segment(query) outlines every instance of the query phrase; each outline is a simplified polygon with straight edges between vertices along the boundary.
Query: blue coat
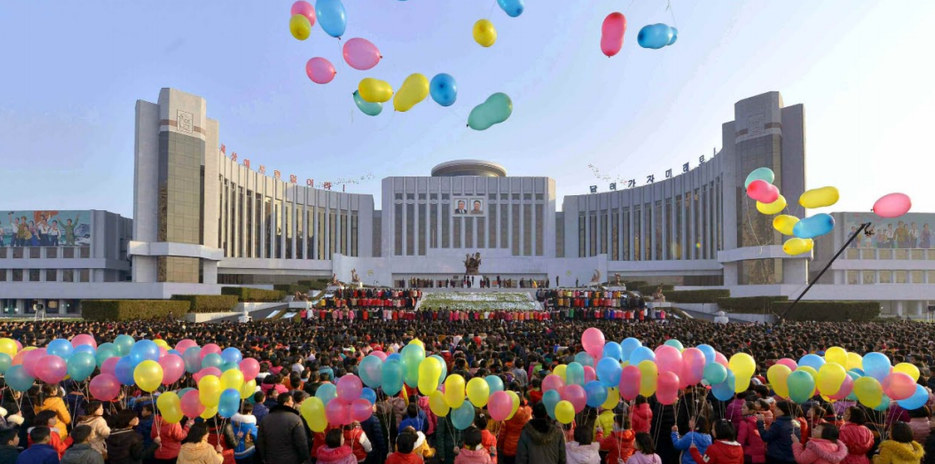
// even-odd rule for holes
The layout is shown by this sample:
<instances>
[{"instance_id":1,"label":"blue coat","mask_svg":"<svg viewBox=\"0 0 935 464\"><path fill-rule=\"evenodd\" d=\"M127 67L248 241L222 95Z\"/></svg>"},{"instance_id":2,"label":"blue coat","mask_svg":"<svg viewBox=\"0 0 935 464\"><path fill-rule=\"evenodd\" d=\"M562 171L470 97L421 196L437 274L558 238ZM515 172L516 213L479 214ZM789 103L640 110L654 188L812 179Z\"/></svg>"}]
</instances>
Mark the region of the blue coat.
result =
<instances>
[{"instance_id":1,"label":"blue coat","mask_svg":"<svg viewBox=\"0 0 935 464\"><path fill-rule=\"evenodd\" d=\"M790 416L783 415L777 418L767 431L762 421L757 421L757 425L762 439L767 445L766 457L768 461L795 462L795 458L792 449L793 437L800 439L801 435L800 424Z\"/></svg>"},{"instance_id":2,"label":"blue coat","mask_svg":"<svg viewBox=\"0 0 935 464\"><path fill-rule=\"evenodd\" d=\"M51 446L47 444L35 444L19 454L16 464L59 464L60 460L57 451Z\"/></svg>"},{"instance_id":3,"label":"blue coat","mask_svg":"<svg viewBox=\"0 0 935 464\"><path fill-rule=\"evenodd\" d=\"M413 418L406 416L401 422L398 429L401 431L408 426L412 426L416 431L420 431L426 433L428 429L428 421L425 412L420 409L418 412L417 417Z\"/></svg>"},{"instance_id":4,"label":"blue coat","mask_svg":"<svg viewBox=\"0 0 935 464\"><path fill-rule=\"evenodd\" d=\"M678 432L671 432L671 439L674 446L677 450L683 451L681 455L681 464L695 464L694 458L688 450L693 442L703 456L706 450L712 443L712 439L711 435L692 431L679 438Z\"/></svg>"},{"instance_id":5,"label":"blue coat","mask_svg":"<svg viewBox=\"0 0 935 464\"><path fill-rule=\"evenodd\" d=\"M254 443L257 437L257 419L252 415L235 414L231 418L232 429L235 437L237 437L237 443L235 449L235 459L240 460L254 455L255 449Z\"/></svg>"},{"instance_id":6,"label":"blue coat","mask_svg":"<svg viewBox=\"0 0 935 464\"><path fill-rule=\"evenodd\" d=\"M261 422L263 418L267 416L269 412L269 408L265 404L261 403L256 403L258 404L254 404L253 414L256 419L257 425Z\"/></svg>"},{"instance_id":7,"label":"blue coat","mask_svg":"<svg viewBox=\"0 0 935 464\"><path fill-rule=\"evenodd\" d=\"M388 453L387 443L384 437L384 431L379 420L376 415L372 415L366 420L361 423L361 428L367 436L372 445L372 452L368 454L366 464L380 464L384 461Z\"/></svg>"}]
</instances>

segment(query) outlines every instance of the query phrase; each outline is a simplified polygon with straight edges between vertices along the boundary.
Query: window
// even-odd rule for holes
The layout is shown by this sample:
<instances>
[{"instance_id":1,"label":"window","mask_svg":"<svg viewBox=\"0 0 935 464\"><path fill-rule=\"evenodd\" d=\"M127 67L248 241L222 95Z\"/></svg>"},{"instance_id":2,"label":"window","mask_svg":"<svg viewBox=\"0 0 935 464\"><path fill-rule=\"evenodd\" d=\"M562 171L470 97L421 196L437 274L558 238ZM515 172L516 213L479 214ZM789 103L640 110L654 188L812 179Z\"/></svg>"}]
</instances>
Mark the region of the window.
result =
<instances>
[{"instance_id":1,"label":"window","mask_svg":"<svg viewBox=\"0 0 935 464\"><path fill-rule=\"evenodd\" d=\"M587 231L586 222L587 220L584 212L579 212L578 223L578 257L587 257L587 242L586 229Z\"/></svg>"},{"instance_id":2,"label":"window","mask_svg":"<svg viewBox=\"0 0 935 464\"><path fill-rule=\"evenodd\" d=\"M12 281L17 282L22 282L23 280L23 270L21 269L13 269L12 272Z\"/></svg>"},{"instance_id":3,"label":"window","mask_svg":"<svg viewBox=\"0 0 935 464\"><path fill-rule=\"evenodd\" d=\"M497 207L499 208L500 216L498 227L500 231L499 246L500 248L505 249L509 247L509 210L510 206L507 204L501 204Z\"/></svg>"},{"instance_id":4,"label":"window","mask_svg":"<svg viewBox=\"0 0 935 464\"><path fill-rule=\"evenodd\" d=\"M41 271L38 269L30 269L29 272L29 281L32 282L38 282L40 281Z\"/></svg>"},{"instance_id":5,"label":"window","mask_svg":"<svg viewBox=\"0 0 935 464\"><path fill-rule=\"evenodd\" d=\"M53 269L48 269L50 270L46 270L46 281L49 282L53 282L57 281L57 271Z\"/></svg>"},{"instance_id":6,"label":"window","mask_svg":"<svg viewBox=\"0 0 935 464\"><path fill-rule=\"evenodd\" d=\"M442 194L441 195L441 199L444 200L449 200L450 196L448 193L444 193Z\"/></svg>"},{"instance_id":7,"label":"window","mask_svg":"<svg viewBox=\"0 0 935 464\"><path fill-rule=\"evenodd\" d=\"M526 203L523 207L523 255L528 256L532 255L532 237L533 233L532 228L533 228L532 219L532 206Z\"/></svg>"},{"instance_id":8,"label":"window","mask_svg":"<svg viewBox=\"0 0 935 464\"><path fill-rule=\"evenodd\" d=\"M535 195L535 199L538 201L543 201L544 199L544 194L538 193Z\"/></svg>"},{"instance_id":9,"label":"window","mask_svg":"<svg viewBox=\"0 0 935 464\"><path fill-rule=\"evenodd\" d=\"M438 207L437 203L431 203L429 210L429 220L430 248L434 249L438 248Z\"/></svg>"},{"instance_id":10,"label":"window","mask_svg":"<svg viewBox=\"0 0 935 464\"><path fill-rule=\"evenodd\" d=\"M3 247L0 247L0 259L7 258L7 248Z\"/></svg>"},{"instance_id":11,"label":"window","mask_svg":"<svg viewBox=\"0 0 935 464\"><path fill-rule=\"evenodd\" d=\"M421 257L426 255L426 241L427 231L429 228L429 218L426 213L427 209L425 203L420 203L418 206L419 219L420 223L418 234L418 253ZM420 196L424 199L424 194L420 194Z\"/></svg>"},{"instance_id":12,"label":"window","mask_svg":"<svg viewBox=\"0 0 935 464\"><path fill-rule=\"evenodd\" d=\"M351 256L359 256L358 243L359 239L358 234L359 236L358 211L352 211L351 216Z\"/></svg>"},{"instance_id":13,"label":"window","mask_svg":"<svg viewBox=\"0 0 935 464\"><path fill-rule=\"evenodd\" d=\"M24 252L23 253L23 248L18 247L12 249L12 257L15 259L19 259L23 258ZM73 249L72 252L73 254Z\"/></svg>"},{"instance_id":14,"label":"window","mask_svg":"<svg viewBox=\"0 0 935 464\"><path fill-rule=\"evenodd\" d=\"M588 235L589 239L588 254L587 256L597 256L597 246L598 242L597 237L597 219L596 212L588 212Z\"/></svg>"},{"instance_id":15,"label":"window","mask_svg":"<svg viewBox=\"0 0 935 464\"><path fill-rule=\"evenodd\" d=\"M859 271L847 271L847 284L852 285L858 284L859 282L859 276L858 278Z\"/></svg>"},{"instance_id":16,"label":"window","mask_svg":"<svg viewBox=\"0 0 935 464\"><path fill-rule=\"evenodd\" d=\"M74 282L74 271L71 269L64 269L63 272L63 277L62 281L65 282L70 282L68 283Z\"/></svg>"},{"instance_id":17,"label":"window","mask_svg":"<svg viewBox=\"0 0 935 464\"><path fill-rule=\"evenodd\" d=\"M890 271L880 271L879 274L879 283L883 284L887 284L892 283L892 272Z\"/></svg>"},{"instance_id":18,"label":"window","mask_svg":"<svg viewBox=\"0 0 935 464\"><path fill-rule=\"evenodd\" d=\"M464 218L465 222L464 226L465 230L465 248L474 248L474 218L468 217Z\"/></svg>"},{"instance_id":19,"label":"window","mask_svg":"<svg viewBox=\"0 0 935 464\"><path fill-rule=\"evenodd\" d=\"M485 218L483 217L476 218L477 225L476 242L476 246L479 248L485 248L486 226Z\"/></svg>"},{"instance_id":20,"label":"window","mask_svg":"<svg viewBox=\"0 0 935 464\"><path fill-rule=\"evenodd\" d=\"M81 269L79 272L79 276L80 282L86 283L90 281L89 276L90 273L88 269ZM193 276L189 275L189 281L193 280L192 284L198 282L197 276L191 277ZM198 259L193 259L193 260L197 266Z\"/></svg>"},{"instance_id":21,"label":"window","mask_svg":"<svg viewBox=\"0 0 935 464\"><path fill-rule=\"evenodd\" d=\"M0 269L0 282L5 282L7 279L7 270L5 269Z\"/></svg>"},{"instance_id":22,"label":"window","mask_svg":"<svg viewBox=\"0 0 935 464\"><path fill-rule=\"evenodd\" d=\"M394 254L398 256L403 254L402 248L403 236L403 204L396 204L394 207Z\"/></svg>"},{"instance_id":23,"label":"window","mask_svg":"<svg viewBox=\"0 0 935 464\"><path fill-rule=\"evenodd\" d=\"M544 235L543 230L544 229L545 217L543 213L544 208L542 204L537 204L535 207L535 215L537 222L535 229L535 241L536 245L535 256L543 256Z\"/></svg>"},{"instance_id":24,"label":"window","mask_svg":"<svg viewBox=\"0 0 935 464\"><path fill-rule=\"evenodd\" d=\"M37 247L30 247L29 249L28 247L29 253L29 258L32 259L39 259L41 256L41 248Z\"/></svg>"},{"instance_id":25,"label":"window","mask_svg":"<svg viewBox=\"0 0 935 464\"><path fill-rule=\"evenodd\" d=\"M520 211L520 204L511 204L512 214L512 252L513 256L520 256L520 226L521 222ZM513 194L517 196L519 194Z\"/></svg>"},{"instance_id":26,"label":"window","mask_svg":"<svg viewBox=\"0 0 935 464\"><path fill-rule=\"evenodd\" d=\"M487 246L491 248L496 248L497 232L497 217L498 219L497 208L498 206L495 204L489 204L488 208L490 216L488 239Z\"/></svg>"},{"instance_id":27,"label":"window","mask_svg":"<svg viewBox=\"0 0 935 464\"><path fill-rule=\"evenodd\" d=\"M524 193L526 194L523 194L523 200L532 200L532 194L528 193Z\"/></svg>"},{"instance_id":28,"label":"window","mask_svg":"<svg viewBox=\"0 0 935 464\"><path fill-rule=\"evenodd\" d=\"M415 198L415 194L413 193L407 193L406 196L406 200L414 200Z\"/></svg>"},{"instance_id":29,"label":"window","mask_svg":"<svg viewBox=\"0 0 935 464\"><path fill-rule=\"evenodd\" d=\"M441 202L441 218L442 242L441 246L446 249L450 247L450 222L451 224L450 205L448 202ZM445 196L443 193L443 199L446 199Z\"/></svg>"},{"instance_id":30,"label":"window","mask_svg":"<svg viewBox=\"0 0 935 464\"><path fill-rule=\"evenodd\" d=\"M406 249L406 255L411 256L415 254L414 239L416 235L415 214L414 204L406 204L406 229L405 233Z\"/></svg>"},{"instance_id":31,"label":"window","mask_svg":"<svg viewBox=\"0 0 935 464\"><path fill-rule=\"evenodd\" d=\"M454 217L453 232L453 248L462 248L461 232L462 226L463 217Z\"/></svg>"},{"instance_id":32,"label":"window","mask_svg":"<svg viewBox=\"0 0 935 464\"><path fill-rule=\"evenodd\" d=\"M876 283L876 276L874 271L861 271L862 283L865 284L872 284Z\"/></svg>"},{"instance_id":33,"label":"window","mask_svg":"<svg viewBox=\"0 0 935 464\"><path fill-rule=\"evenodd\" d=\"M432 200L436 200L438 199L438 195L436 193L432 193L429 195L429 199Z\"/></svg>"},{"instance_id":34,"label":"window","mask_svg":"<svg viewBox=\"0 0 935 464\"><path fill-rule=\"evenodd\" d=\"M630 239L632 235L630 231L630 212L628 207L624 207L622 213L623 219L622 236L623 234L621 260L630 260Z\"/></svg>"},{"instance_id":35,"label":"window","mask_svg":"<svg viewBox=\"0 0 935 464\"><path fill-rule=\"evenodd\" d=\"M57 258L58 254L58 248L54 247L48 247L44 249L46 253L46 258Z\"/></svg>"},{"instance_id":36,"label":"window","mask_svg":"<svg viewBox=\"0 0 935 464\"><path fill-rule=\"evenodd\" d=\"M90 258L90 247L81 247L79 248L80 252L80 258L86 259Z\"/></svg>"},{"instance_id":37,"label":"window","mask_svg":"<svg viewBox=\"0 0 935 464\"><path fill-rule=\"evenodd\" d=\"M426 194L424 193L419 193L418 195L418 199L421 200L426 200Z\"/></svg>"}]
</instances>

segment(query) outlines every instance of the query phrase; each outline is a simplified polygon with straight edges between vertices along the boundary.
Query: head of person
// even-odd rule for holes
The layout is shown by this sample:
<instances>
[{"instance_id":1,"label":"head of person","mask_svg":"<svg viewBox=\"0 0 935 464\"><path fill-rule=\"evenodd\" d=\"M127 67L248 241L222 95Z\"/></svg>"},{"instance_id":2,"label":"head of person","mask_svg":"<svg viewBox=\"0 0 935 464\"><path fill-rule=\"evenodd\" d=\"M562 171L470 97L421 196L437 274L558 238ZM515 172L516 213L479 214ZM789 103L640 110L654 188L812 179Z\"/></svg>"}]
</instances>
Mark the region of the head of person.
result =
<instances>
[{"instance_id":1,"label":"head of person","mask_svg":"<svg viewBox=\"0 0 935 464\"><path fill-rule=\"evenodd\" d=\"M462 200L458 200L457 205L457 209L465 209L465 202Z\"/></svg>"},{"instance_id":2,"label":"head of person","mask_svg":"<svg viewBox=\"0 0 935 464\"><path fill-rule=\"evenodd\" d=\"M811 433L812 438L818 438L828 440L834 443L837 442L839 435L839 430L833 423L820 423L815 425Z\"/></svg>"},{"instance_id":3,"label":"head of person","mask_svg":"<svg viewBox=\"0 0 935 464\"><path fill-rule=\"evenodd\" d=\"M546 407L542 402L537 402L533 407L532 411L534 419L538 419L540 420L548 418L548 413Z\"/></svg>"},{"instance_id":4,"label":"head of person","mask_svg":"<svg viewBox=\"0 0 935 464\"><path fill-rule=\"evenodd\" d=\"M481 202L479 201L474 201L473 204L473 209L476 210L480 210L481 208Z\"/></svg>"},{"instance_id":5,"label":"head of person","mask_svg":"<svg viewBox=\"0 0 935 464\"><path fill-rule=\"evenodd\" d=\"M927 418L931 417L930 409L926 406L922 406L922 407L915 409L909 411L910 418Z\"/></svg>"},{"instance_id":6,"label":"head of person","mask_svg":"<svg viewBox=\"0 0 935 464\"><path fill-rule=\"evenodd\" d=\"M140 414L142 418L148 418L152 416L154 412L154 409L152 404L144 404L141 408Z\"/></svg>"},{"instance_id":7,"label":"head of person","mask_svg":"<svg viewBox=\"0 0 935 464\"><path fill-rule=\"evenodd\" d=\"M18 427L8 427L10 428L0 429L0 446L4 445L16 447L20 444L19 435L19 431Z\"/></svg>"},{"instance_id":8,"label":"head of person","mask_svg":"<svg viewBox=\"0 0 935 464\"><path fill-rule=\"evenodd\" d=\"M277 398L277 402L279 406L286 407L294 407L295 404L293 399L293 395L287 392L288 393L280 393Z\"/></svg>"},{"instance_id":9,"label":"head of person","mask_svg":"<svg viewBox=\"0 0 935 464\"><path fill-rule=\"evenodd\" d=\"M338 448L344 445L344 439L343 430L340 428L336 428L328 431L325 437L326 446L330 448Z\"/></svg>"},{"instance_id":10,"label":"head of person","mask_svg":"<svg viewBox=\"0 0 935 464\"><path fill-rule=\"evenodd\" d=\"M410 433L400 433L396 440L397 452L404 454L409 454L413 452L414 446L417 440L417 435Z\"/></svg>"},{"instance_id":11,"label":"head of person","mask_svg":"<svg viewBox=\"0 0 935 464\"><path fill-rule=\"evenodd\" d=\"M48 426L35 426L29 433L29 437L34 444L47 444L50 442L51 430Z\"/></svg>"},{"instance_id":12,"label":"head of person","mask_svg":"<svg viewBox=\"0 0 935 464\"><path fill-rule=\"evenodd\" d=\"M261 404L265 402L266 400L266 395L262 392L256 392L253 397L256 404Z\"/></svg>"},{"instance_id":13,"label":"head of person","mask_svg":"<svg viewBox=\"0 0 935 464\"><path fill-rule=\"evenodd\" d=\"M714 431L714 438L719 440L726 441L734 441L736 438L736 433L733 426L731 422L727 420L720 420L715 424Z\"/></svg>"},{"instance_id":14,"label":"head of person","mask_svg":"<svg viewBox=\"0 0 935 464\"><path fill-rule=\"evenodd\" d=\"M73 439L74 444L81 444L86 442L92 432L92 428L87 425L79 425L74 428L69 436Z\"/></svg>"},{"instance_id":15,"label":"head of person","mask_svg":"<svg viewBox=\"0 0 935 464\"><path fill-rule=\"evenodd\" d=\"M631 428L629 414L625 414L619 407L615 412L614 418L615 428L618 430L627 430Z\"/></svg>"},{"instance_id":16,"label":"head of person","mask_svg":"<svg viewBox=\"0 0 935 464\"><path fill-rule=\"evenodd\" d=\"M254 408L254 406L248 402L244 402L243 406L241 407L241 411L240 411L242 415L252 415Z\"/></svg>"},{"instance_id":17,"label":"head of person","mask_svg":"<svg viewBox=\"0 0 935 464\"><path fill-rule=\"evenodd\" d=\"M754 414L757 410L756 405L753 401L746 401L743 405L741 410L743 415L750 415Z\"/></svg>"},{"instance_id":18,"label":"head of person","mask_svg":"<svg viewBox=\"0 0 935 464\"><path fill-rule=\"evenodd\" d=\"M464 434L464 438L465 448L472 450L480 449L481 444L482 440L482 433L480 429L472 426L467 429Z\"/></svg>"},{"instance_id":19,"label":"head of person","mask_svg":"<svg viewBox=\"0 0 935 464\"><path fill-rule=\"evenodd\" d=\"M194 443L198 443L207 441L208 437L208 425L205 423L196 423L190 428L188 433L186 437L183 441L182 444Z\"/></svg>"},{"instance_id":20,"label":"head of person","mask_svg":"<svg viewBox=\"0 0 935 464\"><path fill-rule=\"evenodd\" d=\"M901 421L894 423L891 430L890 439L899 443L910 443L914 440L912 429L909 424Z\"/></svg>"},{"instance_id":21,"label":"head of person","mask_svg":"<svg viewBox=\"0 0 935 464\"><path fill-rule=\"evenodd\" d=\"M644 454L654 454L655 450L653 440L650 434L644 432L640 432L635 435L634 444L634 448Z\"/></svg>"},{"instance_id":22,"label":"head of person","mask_svg":"<svg viewBox=\"0 0 935 464\"><path fill-rule=\"evenodd\" d=\"M793 406L791 402L787 401L780 401L776 403L775 417L779 417L786 416L794 417L793 413Z\"/></svg>"},{"instance_id":23,"label":"head of person","mask_svg":"<svg viewBox=\"0 0 935 464\"><path fill-rule=\"evenodd\" d=\"M585 426L580 426L575 428L574 433L574 440L581 445L590 445L593 441L593 428Z\"/></svg>"},{"instance_id":24,"label":"head of person","mask_svg":"<svg viewBox=\"0 0 935 464\"><path fill-rule=\"evenodd\" d=\"M856 406L851 406L845 410L843 418L846 422L849 422L856 425L864 425L867 421L866 415L863 410Z\"/></svg>"},{"instance_id":25,"label":"head of person","mask_svg":"<svg viewBox=\"0 0 935 464\"><path fill-rule=\"evenodd\" d=\"M85 410L88 416L103 416L104 411L103 404L101 401L94 400L89 402Z\"/></svg>"},{"instance_id":26,"label":"head of person","mask_svg":"<svg viewBox=\"0 0 935 464\"><path fill-rule=\"evenodd\" d=\"M475 410L476 411L474 425L476 427L480 430L486 429L488 425L488 418L484 412Z\"/></svg>"},{"instance_id":27,"label":"head of person","mask_svg":"<svg viewBox=\"0 0 935 464\"><path fill-rule=\"evenodd\" d=\"M647 402L647 398L641 395L637 395L635 399L635 404L638 405L646 404Z\"/></svg>"},{"instance_id":28,"label":"head of person","mask_svg":"<svg viewBox=\"0 0 935 464\"><path fill-rule=\"evenodd\" d=\"M415 419L418 415L419 408L418 407L415 403L410 403L407 408L407 417Z\"/></svg>"},{"instance_id":29,"label":"head of person","mask_svg":"<svg viewBox=\"0 0 935 464\"><path fill-rule=\"evenodd\" d=\"M689 424L693 431L700 433L705 434L709 433L709 426L707 418L703 416L699 415L697 418L690 419Z\"/></svg>"},{"instance_id":30,"label":"head of person","mask_svg":"<svg viewBox=\"0 0 935 464\"><path fill-rule=\"evenodd\" d=\"M131 409L123 410L117 413L115 420L115 427L118 429L125 429L135 427L139 424L139 419L137 413Z\"/></svg>"},{"instance_id":31,"label":"head of person","mask_svg":"<svg viewBox=\"0 0 935 464\"><path fill-rule=\"evenodd\" d=\"M54 427L57 423L57 415L55 411L49 410L45 410L36 414L33 423L34 427Z\"/></svg>"}]
</instances>

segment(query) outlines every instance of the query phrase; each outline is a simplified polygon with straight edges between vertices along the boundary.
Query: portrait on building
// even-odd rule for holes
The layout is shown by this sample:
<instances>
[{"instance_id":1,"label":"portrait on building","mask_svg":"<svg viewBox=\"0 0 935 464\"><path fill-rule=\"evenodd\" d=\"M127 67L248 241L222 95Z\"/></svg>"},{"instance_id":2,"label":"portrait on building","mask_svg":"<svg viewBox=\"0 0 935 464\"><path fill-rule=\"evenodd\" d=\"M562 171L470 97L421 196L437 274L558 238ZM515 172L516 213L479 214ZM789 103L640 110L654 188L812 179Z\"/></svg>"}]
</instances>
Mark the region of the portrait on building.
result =
<instances>
[{"instance_id":1,"label":"portrait on building","mask_svg":"<svg viewBox=\"0 0 935 464\"><path fill-rule=\"evenodd\" d=\"M59 246L90 246L91 228L90 211L65 211L35 210L33 211L0 211L0 246L8 247Z\"/></svg>"},{"instance_id":2,"label":"portrait on building","mask_svg":"<svg viewBox=\"0 0 935 464\"><path fill-rule=\"evenodd\" d=\"M848 238L856 231L862 222L870 222L869 232L861 233L850 243L849 248L902 249L926 249L935 248L935 235L933 235L933 226L935 226L935 214L925 213L910 213L895 219L888 219L880 218L873 214L856 214L848 213L845 217L845 224Z\"/></svg>"},{"instance_id":3,"label":"portrait on building","mask_svg":"<svg viewBox=\"0 0 935 464\"><path fill-rule=\"evenodd\" d=\"M474 198L460 197L453 200L454 215L484 215L484 200L480 198Z\"/></svg>"}]
</instances>

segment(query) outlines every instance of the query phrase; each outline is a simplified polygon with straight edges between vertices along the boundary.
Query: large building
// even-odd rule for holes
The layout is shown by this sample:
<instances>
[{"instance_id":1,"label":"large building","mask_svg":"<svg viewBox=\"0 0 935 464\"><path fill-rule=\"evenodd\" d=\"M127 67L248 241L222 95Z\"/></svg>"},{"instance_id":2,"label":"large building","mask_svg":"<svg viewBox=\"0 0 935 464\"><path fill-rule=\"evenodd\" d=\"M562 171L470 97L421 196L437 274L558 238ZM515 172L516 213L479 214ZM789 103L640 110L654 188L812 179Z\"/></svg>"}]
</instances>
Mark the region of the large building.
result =
<instances>
[{"instance_id":1,"label":"large building","mask_svg":"<svg viewBox=\"0 0 935 464\"><path fill-rule=\"evenodd\" d=\"M620 279L672 283L686 288L728 287L734 295L798 295L808 283L810 254L791 257L781 251L782 237L744 194L744 178L752 169L768 166L776 173L776 184L787 198L797 198L806 188L804 106L785 106L777 91L736 102L733 121L722 124L722 149L639 187L634 183L618 190L557 198L555 181L548 177L511 177L504 166L490 161L458 160L436 165L429 175L383 178L378 210L373 196L334 191L294 177L287 179L228 153L220 142L220 123L207 117L207 104L203 98L172 89L161 89L157 103L136 102L133 240L128 240L129 219L121 235L109 229L99 237L95 226L90 253L95 256L105 247L130 261L100 263L101 275L132 276L127 283L90 278L85 285L46 280L26 283L24 269L61 269L64 264L44 251L28 267L9 254L0 256L0 298L20 312L30 310L31 302L78 300L85 298L167 298L174 294L218 293L223 285L269 285L332 275L349 282L353 271L368 285L396 285L413 277L441 280L464 274L466 258L480 256L479 274L511 279L531 278L565 286ZM836 263L833 282L817 284L808 298L855 299L836 281L850 279L854 273ZM885 306L891 314L917 313L935 297L935 286L920 286L909 302ZM935 261L925 261L934 251L921 249L923 257L906 269L908 283L935 283ZM33 244L19 244L11 253L32 253ZM846 239L845 230L837 228L833 246ZM819 259L833 244L818 244ZM886 300L875 294L856 298ZM887 278L877 272L874 283Z\"/></svg>"}]
</instances>

